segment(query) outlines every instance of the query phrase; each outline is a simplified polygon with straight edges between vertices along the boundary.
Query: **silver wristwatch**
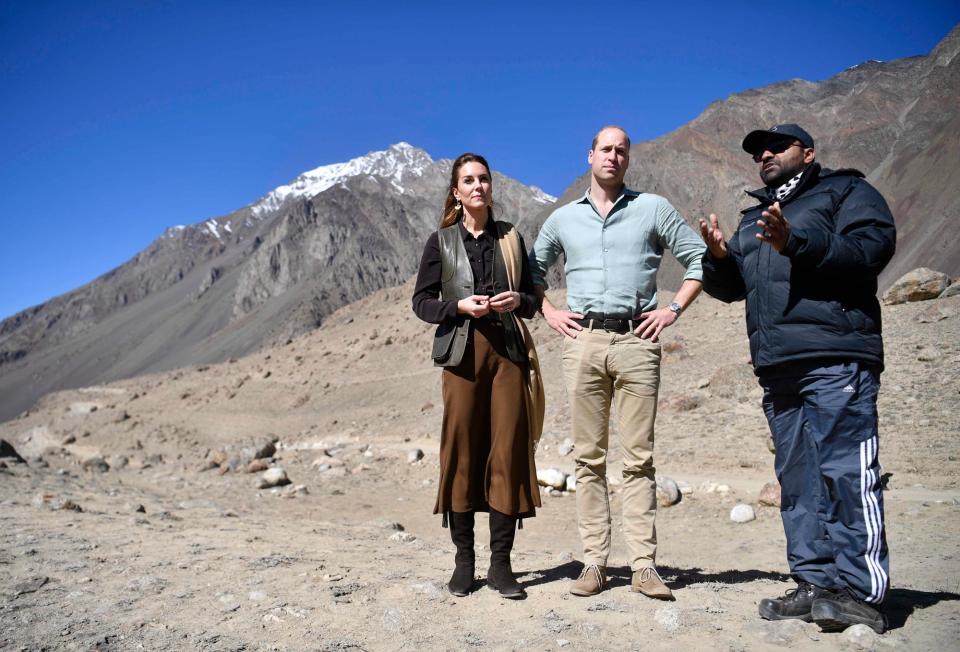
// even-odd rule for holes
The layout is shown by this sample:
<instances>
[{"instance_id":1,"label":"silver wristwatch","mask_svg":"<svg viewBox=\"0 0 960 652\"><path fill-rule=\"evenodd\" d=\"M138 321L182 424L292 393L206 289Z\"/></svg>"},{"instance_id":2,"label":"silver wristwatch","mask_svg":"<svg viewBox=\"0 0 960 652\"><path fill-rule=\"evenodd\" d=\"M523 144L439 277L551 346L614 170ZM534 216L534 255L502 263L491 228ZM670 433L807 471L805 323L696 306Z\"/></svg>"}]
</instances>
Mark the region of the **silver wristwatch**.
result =
<instances>
[{"instance_id":1,"label":"silver wristwatch","mask_svg":"<svg viewBox=\"0 0 960 652\"><path fill-rule=\"evenodd\" d=\"M672 311L679 317L683 309L681 305L677 302L673 302L669 304L668 308Z\"/></svg>"}]
</instances>

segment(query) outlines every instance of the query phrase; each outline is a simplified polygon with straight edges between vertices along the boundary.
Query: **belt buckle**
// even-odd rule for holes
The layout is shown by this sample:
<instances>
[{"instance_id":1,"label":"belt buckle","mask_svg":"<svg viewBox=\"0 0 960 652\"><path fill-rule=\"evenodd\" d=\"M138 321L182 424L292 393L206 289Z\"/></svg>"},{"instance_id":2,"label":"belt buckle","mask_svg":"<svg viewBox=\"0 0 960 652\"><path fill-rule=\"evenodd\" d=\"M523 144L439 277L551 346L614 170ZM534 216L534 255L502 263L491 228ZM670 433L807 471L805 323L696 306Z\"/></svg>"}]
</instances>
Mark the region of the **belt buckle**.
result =
<instances>
[{"instance_id":1,"label":"belt buckle","mask_svg":"<svg viewBox=\"0 0 960 652\"><path fill-rule=\"evenodd\" d=\"M604 330L614 332L620 330L622 320L618 319L603 319L602 326Z\"/></svg>"}]
</instances>

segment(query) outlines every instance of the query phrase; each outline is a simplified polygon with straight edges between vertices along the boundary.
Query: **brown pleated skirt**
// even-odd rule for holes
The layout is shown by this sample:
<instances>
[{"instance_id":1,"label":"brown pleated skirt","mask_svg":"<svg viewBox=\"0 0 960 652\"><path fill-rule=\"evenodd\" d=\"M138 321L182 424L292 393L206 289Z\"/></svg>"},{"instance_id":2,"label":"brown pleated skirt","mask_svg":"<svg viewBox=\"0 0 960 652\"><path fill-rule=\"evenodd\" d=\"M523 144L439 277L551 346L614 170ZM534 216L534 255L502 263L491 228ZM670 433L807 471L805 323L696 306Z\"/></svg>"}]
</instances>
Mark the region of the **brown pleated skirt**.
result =
<instances>
[{"instance_id":1,"label":"brown pleated skirt","mask_svg":"<svg viewBox=\"0 0 960 652\"><path fill-rule=\"evenodd\" d=\"M458 366L444 369L442 383L444 410L440 450L440 480L434 513L496 510L501 513L522 518L534 517L536 508L541 505L534 460L533 443L528 431L524 394L525 366L512 361L507 357L502 326L489 320L474 320L463 360Z\"/></svg>"}]
</instances>

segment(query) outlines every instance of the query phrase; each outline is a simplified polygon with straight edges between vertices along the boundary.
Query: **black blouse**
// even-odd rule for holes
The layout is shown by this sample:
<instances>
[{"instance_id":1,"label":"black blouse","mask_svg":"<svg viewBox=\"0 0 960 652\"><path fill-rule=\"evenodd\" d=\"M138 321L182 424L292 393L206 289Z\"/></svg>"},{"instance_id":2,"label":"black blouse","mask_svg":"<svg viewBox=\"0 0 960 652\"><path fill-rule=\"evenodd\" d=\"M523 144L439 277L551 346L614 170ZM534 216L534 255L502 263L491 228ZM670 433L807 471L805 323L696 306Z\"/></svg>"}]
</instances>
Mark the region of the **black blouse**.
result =
<instances>
[{"instance_id":1,"label":"black blouse","mask_svg":"<svg viewBox=\"0 0 960 652\"><path fill-rule=\"evenodd\" d=\"M441 286L441 257L438 232L434 231L428 238L422 256L412 302L415 314L423 321L436 324L457 318L457 300L440 300ZM476 238L460 222L458 226L469 259L474 281L474 294L493 294L493 259L497 236L494 220L488 219L484 229ZM514 311L519 317L530 319L536 314L538 305L529 268L526 249L521 235L520 239L522 259L520 286L517 290L520 295L520 306ZM490 315L499 315L491 311Z\"/></svg>"}]
</instances>

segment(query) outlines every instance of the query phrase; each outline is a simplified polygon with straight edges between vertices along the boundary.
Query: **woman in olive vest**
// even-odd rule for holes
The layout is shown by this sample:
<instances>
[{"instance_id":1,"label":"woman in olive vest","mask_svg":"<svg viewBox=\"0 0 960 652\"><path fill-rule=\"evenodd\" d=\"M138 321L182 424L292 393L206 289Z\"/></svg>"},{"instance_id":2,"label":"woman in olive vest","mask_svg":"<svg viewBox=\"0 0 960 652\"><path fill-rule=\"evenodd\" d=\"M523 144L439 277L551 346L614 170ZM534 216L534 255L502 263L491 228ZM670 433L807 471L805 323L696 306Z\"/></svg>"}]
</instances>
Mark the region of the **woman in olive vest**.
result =
<instances>
[{"instance_id":1,"label":"woman in olive vest","mask_svg":"<svg viewBox=\"0 0 960 652\"><path fill-rule=\"evenodd\" d=\"M524 395L528 376L528 354L519 317L532 318L538 310L524 246L510 224L493 220L491 171L483 156L467 153L455 159L439 230L430 235L425 245L413 298L413 309L420 319L438 325L432 353L435 364L442 367L443 420L440 449L440 480L434 513L442 513L456 548L455 569L448 585L452 595L466 596L475 585L474 512L489 512L491 560L486 582L504 597L518 599L527 595L513 576L510 559L518 519L533 517L540 502L533 457L533 445ZM509 237L520 246L505 247L501 241Z\"/></svg>"}]
</instances>

